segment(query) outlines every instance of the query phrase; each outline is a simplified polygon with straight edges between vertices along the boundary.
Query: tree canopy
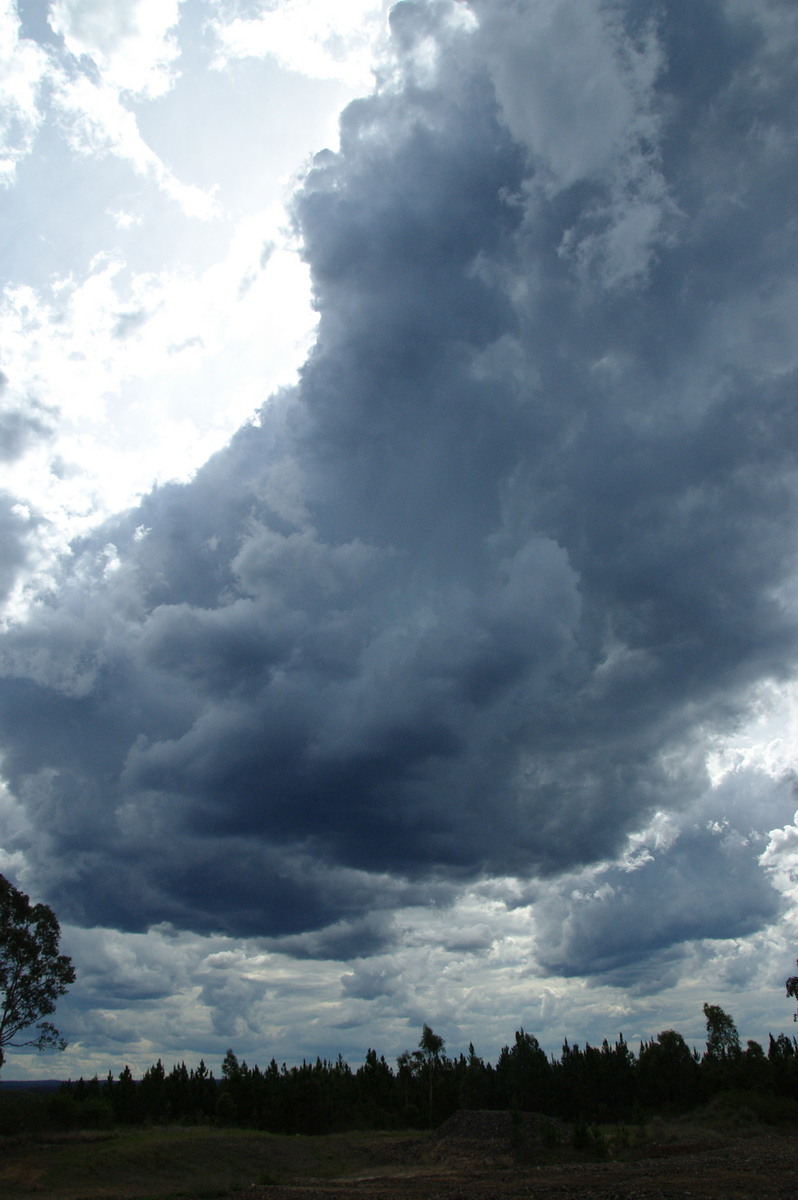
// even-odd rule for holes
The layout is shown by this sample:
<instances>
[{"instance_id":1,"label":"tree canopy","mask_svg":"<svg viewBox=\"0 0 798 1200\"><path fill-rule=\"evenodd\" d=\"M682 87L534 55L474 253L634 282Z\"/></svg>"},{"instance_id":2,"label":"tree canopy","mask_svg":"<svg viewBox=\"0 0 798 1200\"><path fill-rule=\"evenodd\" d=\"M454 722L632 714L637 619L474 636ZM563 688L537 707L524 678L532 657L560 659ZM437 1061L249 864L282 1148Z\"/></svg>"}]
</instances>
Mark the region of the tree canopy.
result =
<instances>
[{"instance_id":1,"label":"tree canopy","mask_svg":"<svg viewBox=\"0 0 798 1200\"><path fill-rule=\"evenodd\" d=\"M33 1046L40 1050L51 1048L64 1049L66 1043L55 1026L45 1019L54 1012L57 999L64 994L76 978L70 957L59 953L60 927L52 908L42 903L32 905L28 896L13 886L4 876L0 875L0 1068L4 1060L4 1046Z\"/></svg>"},{"instance_id":2,"label":"tree canopy","mask_svg":"<svg viewBox=\"0 0 798 1200\"><path fill-rule=\"evenodd\" d=\"M718 1005L711 1005L704 1003L703 1010L706 1020L707 1035L706 1054L709 1059L716 1061L727 1061L736 1059L740 1056L741 1050L738 1032L731 1016Z\"/></svg>"},{"instance_id":3,"label":"tree canopy","mask_svg":"<svg viewBox=\"0 0 798 1200\"><path fill-rule=\"evenodd\" d=\"M786 995L798 1001L798 976L791 976L786 981ZM793 1019L798 1021L798 1012L795 1012Z\"/></svg>"}]
</instances>

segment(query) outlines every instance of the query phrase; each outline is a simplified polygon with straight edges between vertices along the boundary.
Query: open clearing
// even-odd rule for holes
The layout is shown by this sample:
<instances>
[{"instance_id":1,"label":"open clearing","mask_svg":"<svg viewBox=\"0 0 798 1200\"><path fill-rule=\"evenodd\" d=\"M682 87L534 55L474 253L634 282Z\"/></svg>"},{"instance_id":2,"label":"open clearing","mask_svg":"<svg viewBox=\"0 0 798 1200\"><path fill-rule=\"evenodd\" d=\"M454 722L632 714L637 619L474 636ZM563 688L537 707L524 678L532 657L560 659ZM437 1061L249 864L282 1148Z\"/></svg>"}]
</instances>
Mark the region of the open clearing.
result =
<instances>
[{"instance_id":1,"label":"open clearing","mask_svg":"<svg viewBox=\"0 0 798 1200\"><path fill-rule=\"evenodd\" d=\"M573 1197L583 1200L749 1200L794 1200L798 1193L798 1132L751 1128L722 1131L690 1123L654 1123L642 1131L626 1131L614 1142L609 1130L610 1158L591 1162L565 1145L543 1147L532 1125L512 1126L508 1114L468 1114L430 1134L340 1134L317 1137L285 1137L240 1130L161 1128L8 1140L0 1144L0 1197L5 1200L42 1197L48 1200L201 1200L227 1196L251 1200L539 1200Z\"/></svg>"}]
</instances>

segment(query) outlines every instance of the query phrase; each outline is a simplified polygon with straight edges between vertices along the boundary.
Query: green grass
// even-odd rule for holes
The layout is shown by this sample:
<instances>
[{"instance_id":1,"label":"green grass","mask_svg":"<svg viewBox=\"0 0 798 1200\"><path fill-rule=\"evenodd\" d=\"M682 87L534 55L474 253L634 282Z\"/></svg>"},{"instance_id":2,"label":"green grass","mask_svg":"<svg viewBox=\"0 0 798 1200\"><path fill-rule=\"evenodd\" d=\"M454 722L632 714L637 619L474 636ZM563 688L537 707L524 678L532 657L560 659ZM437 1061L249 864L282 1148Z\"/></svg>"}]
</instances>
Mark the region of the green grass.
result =
<instances>
[{"instance_id":1,"label":"green grass","mask_svg":"<svg viewBox=\"0 0 798 1200\"><path fill-rule=\"evenodd\" d=\"M380 1134L352 1134L317 1137L284 1137L251 1131L208 1128L155 1128L20 1139L0 1139L0 1196L5 1200L27 1200L38 1195L53 1200L173 1200L181 1196L218 1198L250 1185L286 1182L309 1177L335 1178L365 1169L372 1160L370 1149L380 1142Z\"/></svg>"}]
</instances>

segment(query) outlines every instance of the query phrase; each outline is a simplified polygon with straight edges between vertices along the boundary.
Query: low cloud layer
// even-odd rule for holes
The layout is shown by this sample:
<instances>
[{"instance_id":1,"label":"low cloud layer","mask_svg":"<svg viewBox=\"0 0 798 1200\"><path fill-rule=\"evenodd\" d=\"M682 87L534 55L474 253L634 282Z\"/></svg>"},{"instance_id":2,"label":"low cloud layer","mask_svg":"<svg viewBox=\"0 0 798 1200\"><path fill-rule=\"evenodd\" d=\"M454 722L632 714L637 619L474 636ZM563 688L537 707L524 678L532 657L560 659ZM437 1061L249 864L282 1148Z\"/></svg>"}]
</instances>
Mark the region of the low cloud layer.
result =
<instances>
[{"instance_id":1,"label":"low cloud layer","mask_svg":"<svg viewBox=\"0 0 798 1200\"><path fill-rule=\"evenodd\" d=\"M757 685L795 676L796 275L794 203L798 34L791 5L740 3L485 3L402 2L392 11L393 57L382 64L375 91L343 112L339 151L318 154L295 197L294 213L319 312L318 338L295 387L282 391L186 484L164 486L75 546L52 591L0 643L4 779L31 822L16 835L32 879L68 921L138 932L162 921L192 932L263 938L299 957L368 958L396 942L395 909L449 903L466 886L512 877L540 895L536 932L539 962L562 973L632 978L634 965L682 944L749 935L779 916L781 898L759 864L769 830L792 819L792 788L752 773L750 805L713 791L706 764L713 742L744 723ZM634 865L607 867L666 813L677 831ZM360 965L344 979L347 995L368 1000L386 994L385 968ZM0 582L19 565L17 522L10 509ZM564 883L603 864L600 882L575 902ZM491 945L484 919L465 948Z\"/></svg>"}]
</instances>

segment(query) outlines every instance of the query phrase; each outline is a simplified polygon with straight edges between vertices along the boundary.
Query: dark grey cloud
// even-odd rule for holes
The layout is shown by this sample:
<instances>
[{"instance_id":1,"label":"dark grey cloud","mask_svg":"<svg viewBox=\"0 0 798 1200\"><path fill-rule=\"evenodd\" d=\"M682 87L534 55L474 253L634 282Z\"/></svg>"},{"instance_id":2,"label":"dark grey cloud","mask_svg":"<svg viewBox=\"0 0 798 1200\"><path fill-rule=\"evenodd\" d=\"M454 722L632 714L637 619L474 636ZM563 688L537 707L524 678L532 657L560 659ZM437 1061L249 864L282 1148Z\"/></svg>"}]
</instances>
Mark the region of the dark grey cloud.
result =
<instances>
[{"instance_id":1,"label":"dark grey cloud","mask_svg":"<svg viewBox=\"0 0 798 1200\"><path fill-rule=\"evenodd\" d=\"M385 966L372 967L365 964L359 964L356 970L343 976L341 981L343 994L348 997L352 997L369 1001L384 997L392 997L402 988L393 971Z\"/></svg>"},{"instance_id":2,"label":"dark grey cloud","mask_svg":"<svg viewBox=\"0 0 798 1200\"><path fill-rule=\"evenodd\" d=\"M602 865L540 889L534 899L539 961L547 969L567 976L584 975L642 993L677 981L679 964L695 954L695 943L707 939L742 938L775 921L784 909L784 899L760 866L774 823L791 821L796 802L795 781L788 776L778 779L754 767L737 767L686 812L657 815L651 829L640 835L621 865ZM756 968L743 962L730 970L732 978Z\"/></svg>"},{"instance_id":3,"label":"dark grey cloud","mask_svg":"<svg viewBox=\"0 0 798 1200\"><path fill-rule=\"evenodd\" d=\"M0 410L0 462L12 462L20 457L32 441L50 437L52 432L51 422L52 412L35 400L29 400L25 408L8 405ZM9 389L9 378L0 370L0 398L4 397Z\"/></svg>"},{"instance_id":4,"label":"dark grey cloud","mask_svg":"<svg viewBox=\"0 0 798 1200\"><path fill-rule=\"evenodd\" d=\"M20 570L28 563L30 550L29 537L41 523L41 517L19 498L4 488L0 490L0 602L7 599L19 576ZM4 404L0 411L0 464L10 464L19 459L33 442L49 439L52 434L52 412L34 400L29 400L23 408L7 395L10 391L8 377L0 370L0 399Z\"/></svg>"},{"instance_id":5,"label":"dark grey cloud","mask_svg":"<svg viewBox=\"0 0 798 1200\"><path fill-rule=\"evenodd\" d=\"M638 962L674 947L700 939L743 937L778 917L781 899L760 871L757 857L764 850L765 842L752 843L733 829L697 827L683 833L672 847L651 856L650 860L630 873L615 869L601 876L596 888L567 901L562 899L543 910L538 944L541 964L556 974L600 976L624 987L636 980Z\"/></svg>"},{"instance_id":6,"label":"dark grey cloud","mask_svg":"<svg viewBox=\"0 0 798 1200\"><path fill-rule=\"evenodd\" d=\"M46 425L34 415L16 410L0 412L0 462L10 462L18 459L31 441L49 433Z\"/></svg>"},{"instance_id":7,"label":"dark grey cloud","mask_svg":"<svg viewBox=\"0 0 798 1200\"><path fill-rule=\"evenodd\" d=\"M123 340L140 329L148 321L150 314L145 310L140 309L116 313L116 319L113 330L113 336Z\"/></svg>"},{"instance_id":8,"label":"dark grey cloud","mask_svg":"<svg viewBox=\"0 0 798 1200\"><path fill-rule=\"evenodd\" d=\"M50 897L73 919L142 929L151 923L283 939L292 954L370 954L390 941L393 905L441 901L458 886L494 873L545 879L614 857L657 810L688 812L706 792L705 738L742 720L754 685L795 674L796 624L784 592L795 572L796 363L793 349L796 243L789 170L795 154L796 57L785 53L789 9L709 4L475 4L479 29L455 28L449 4L403 3L391 17L399 59L375 93L344 111L339 152L318 155L296 197L294 209L320 312L318 339L295 388L281 393L187 484L163 487L79 545L53 598L3 637L4 772L39 832L27 852ZM614 891L572 913L549 911L541 958L563 972L615 972L693 938L738 936L773 918L778 906L737 826L724 836L687 824L673 844L635 872L609 876ZM382 985L364 975L347 984L357 995ZM107 572L109 543L121 565Z\"/></svg>"},{"instance_id":9,"label":"dark grey cloud","mask_svg":"<svg viewBox=\"0 0 798 1200\"><path fill-rule=\"evenodd\" d=\"M0 601L5 600L11 592L21 570L28 560L29 550L28 535L38 522L36 517L12 495L0 489Z\"/></svg>"},{"instance_id":10,"label":"dark grey cloud","mask_svg":"<svg viewBox=\"0 0 798 1200\"><path fill-rule=\"evenodd\" d=\"M20 25L20 36L32 39L42 44L62 41L61 35L55 35L48 22L49 0L20 0L17 6Z\"/></svg>"},{"instance_id":11,"label":"dark grey cloud","mask_svg":"<svg viewBox=\"0 0 798 1200\"><path fill-rule=\"evenodd\" d=\"M390 916L383 912L366 914L353 920L341 920L322 929L293 936L289 935L276 939L265 939L267 948L301 959L327 959L344 961L360 956L374 955L395 941L395 935ZM388 897L383 897L384 904Z\"/></svg>"}]
</instances>

